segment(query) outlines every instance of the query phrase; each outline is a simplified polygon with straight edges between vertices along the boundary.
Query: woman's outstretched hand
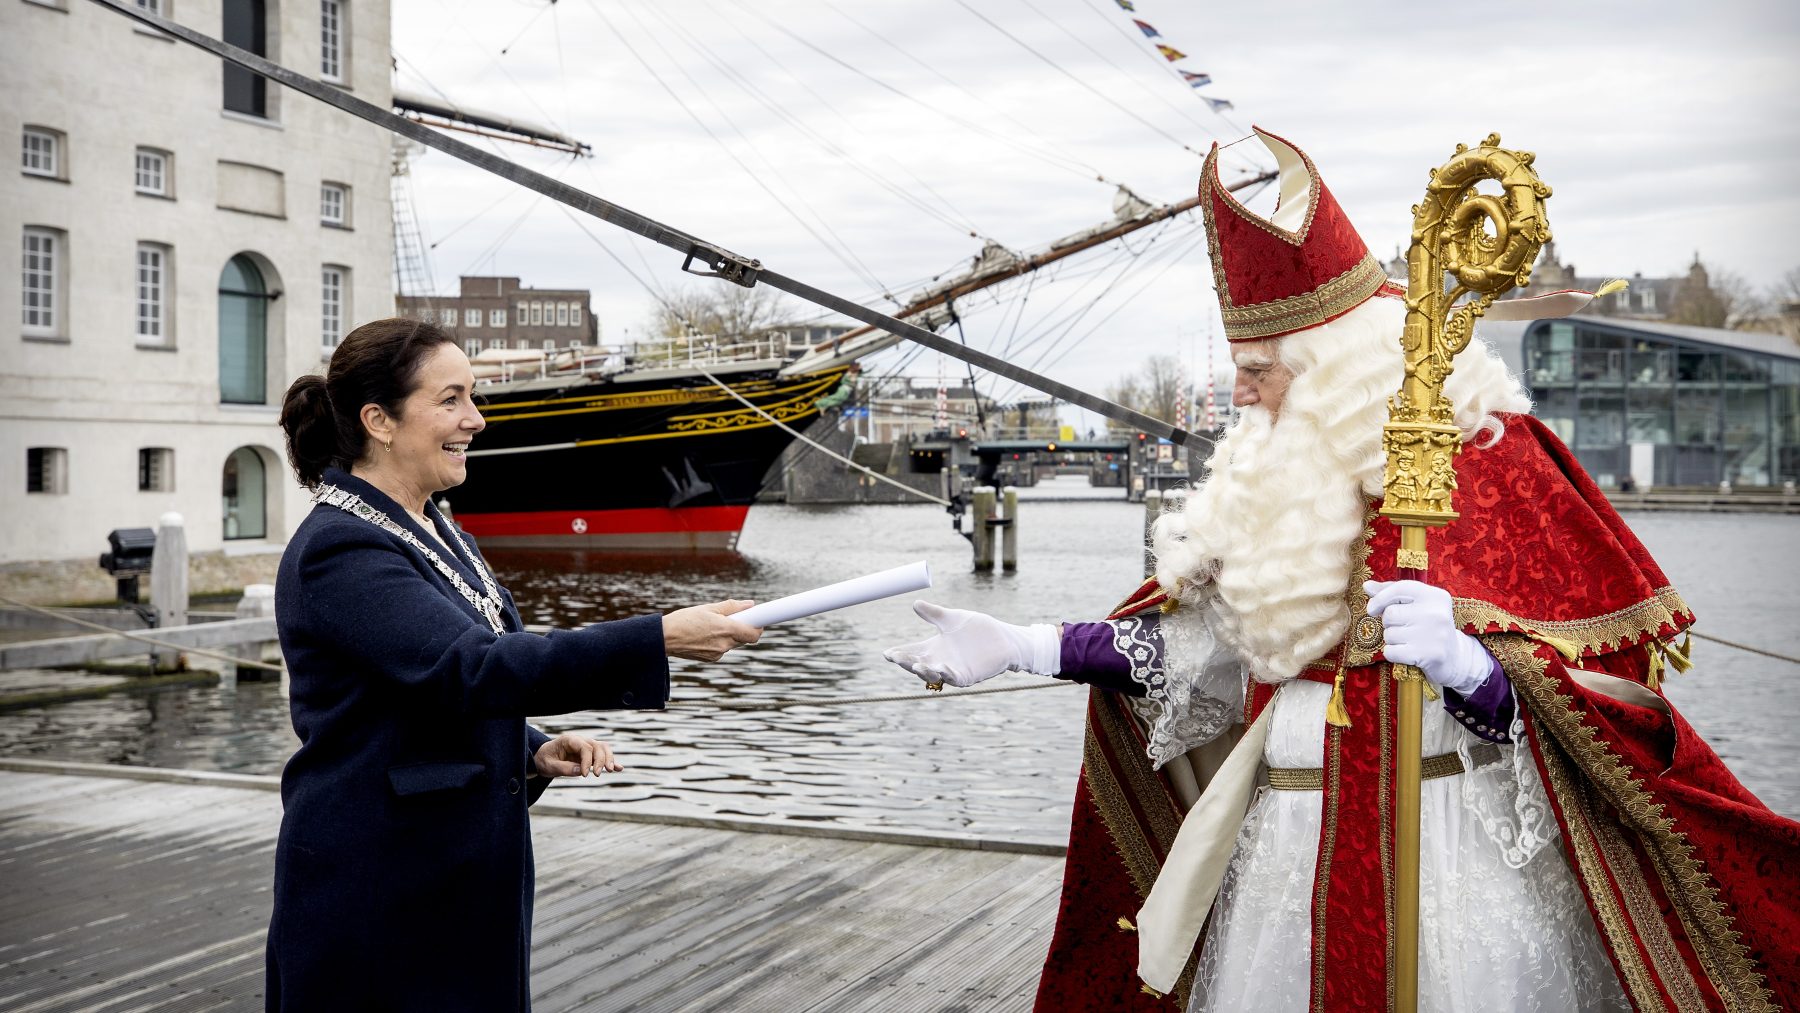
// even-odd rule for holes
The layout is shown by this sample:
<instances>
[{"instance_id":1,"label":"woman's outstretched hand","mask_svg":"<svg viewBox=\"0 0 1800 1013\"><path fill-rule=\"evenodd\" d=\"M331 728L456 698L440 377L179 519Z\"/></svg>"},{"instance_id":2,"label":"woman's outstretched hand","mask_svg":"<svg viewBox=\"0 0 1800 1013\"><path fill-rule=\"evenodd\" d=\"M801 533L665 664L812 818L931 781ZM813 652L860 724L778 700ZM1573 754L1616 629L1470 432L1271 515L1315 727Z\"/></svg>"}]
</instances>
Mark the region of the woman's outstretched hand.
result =
<instances>
[{"instance_id":1,"label":"woman's outstretched hand","mask_svg":"<svg viewBox=\"0 0 1800 1013\"><path fill-rule=\"evenodd\" d=\"M572 733L564 733L551 739L538 748L533 757L536 773L542 777L599 775L608 772L618 772L624 769L614 756L606 743Z\"/></svg>"},{"instance_id":2,"label":"woman's outstretched hand","mask_svg":"<svg viewBox=\"0 0 1800 1013\"><path fill-rule=\"evenodd\" d=\"M663 616L663 630L666 655L697 661L718 661L729 651L739 646L758 642L762 630L729 617L752 606L754 601L734 599L680 609Z\"/></svg>"}]
</instances>

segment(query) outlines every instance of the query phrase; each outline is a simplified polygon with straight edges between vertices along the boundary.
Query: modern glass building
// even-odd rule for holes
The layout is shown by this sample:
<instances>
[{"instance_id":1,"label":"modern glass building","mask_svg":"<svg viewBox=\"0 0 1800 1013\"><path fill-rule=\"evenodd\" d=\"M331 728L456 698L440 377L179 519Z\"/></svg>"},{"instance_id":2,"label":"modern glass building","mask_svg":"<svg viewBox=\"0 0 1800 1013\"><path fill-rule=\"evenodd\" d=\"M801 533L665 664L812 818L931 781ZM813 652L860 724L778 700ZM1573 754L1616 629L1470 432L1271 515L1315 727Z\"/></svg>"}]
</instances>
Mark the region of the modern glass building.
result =
<instances>
[{"instance_id":1,"label":"modern glass building","mask_svg":"<svg viewBox=\"0 0 1800 1013\"><path fill-rule=\"evenodd\" d=\"M1572 318L1483 326L1480 331L1524 381L1535 404L1534 413L1573 449L1581 463L1602 486L1616 487L1629 475L1639 488L1674 486L1715 487L1722 481L1745 486L1777 486L1800 479L1800 346L1783 336L1600 317L1577 316Z\"/></svg>"}]
</instances>

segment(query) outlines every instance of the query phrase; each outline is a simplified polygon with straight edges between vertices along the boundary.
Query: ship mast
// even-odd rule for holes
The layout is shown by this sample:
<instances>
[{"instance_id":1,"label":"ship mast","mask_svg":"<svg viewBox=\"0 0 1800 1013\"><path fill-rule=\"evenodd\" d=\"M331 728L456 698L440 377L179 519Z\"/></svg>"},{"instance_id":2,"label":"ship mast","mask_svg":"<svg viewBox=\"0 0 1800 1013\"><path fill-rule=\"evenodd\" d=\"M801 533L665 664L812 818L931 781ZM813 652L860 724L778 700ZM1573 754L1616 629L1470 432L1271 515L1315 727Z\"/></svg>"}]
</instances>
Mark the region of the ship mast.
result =
<instances>
[{"instance_id":1,"label":"ship mast","mask_svg":"<svg viewBox=\"0 0 1800 1013\"><path fill-rule=\"evenodd\" d=\"M950 321L949 306L962 297L1031 273L1049 265L1194 209L1201 203L1198 196L1169 205L1152 207L1122 186L1114 202L1116 219L1053 242L1045 251L1024 258L990 241L966 273L923 291L894 316L934 331ZM819 371L847 363L897 343L902 338L872 326L863 326L816 345L782 371L788 374ZM1232 183L1226 188L1234 192L1274 180L1278 174L1271 170Z\"/></svg>"}]
</instances>

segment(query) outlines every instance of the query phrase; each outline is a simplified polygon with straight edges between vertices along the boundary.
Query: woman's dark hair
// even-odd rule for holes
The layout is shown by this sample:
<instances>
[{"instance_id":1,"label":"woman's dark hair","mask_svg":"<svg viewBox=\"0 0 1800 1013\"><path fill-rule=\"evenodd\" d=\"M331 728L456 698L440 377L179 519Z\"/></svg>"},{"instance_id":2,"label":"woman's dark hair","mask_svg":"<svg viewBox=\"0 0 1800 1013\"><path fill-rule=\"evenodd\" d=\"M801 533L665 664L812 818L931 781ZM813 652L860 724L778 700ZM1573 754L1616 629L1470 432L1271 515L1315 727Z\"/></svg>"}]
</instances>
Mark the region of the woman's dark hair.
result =
<instances>
[{"instance_id":1,"label":"woman's dark hair","mask_svg":"<svg viewBox=\"0 0 1800 1013\"><path fill-rule=\"evenodd\" d=\"M422 362L437 345L454 342L448 334L431 323L402 318L388 318L363 324L350 332L332 355L326 375L308 374L294 381L285 394L279 422L286 435L289 460L299 482L308 489L317 488L328 465L348 469L363 456L368 439L359 415L364 405L375 404L393 418L401 418L401 404L414 389Z\"/></svg>"}]
</instances>

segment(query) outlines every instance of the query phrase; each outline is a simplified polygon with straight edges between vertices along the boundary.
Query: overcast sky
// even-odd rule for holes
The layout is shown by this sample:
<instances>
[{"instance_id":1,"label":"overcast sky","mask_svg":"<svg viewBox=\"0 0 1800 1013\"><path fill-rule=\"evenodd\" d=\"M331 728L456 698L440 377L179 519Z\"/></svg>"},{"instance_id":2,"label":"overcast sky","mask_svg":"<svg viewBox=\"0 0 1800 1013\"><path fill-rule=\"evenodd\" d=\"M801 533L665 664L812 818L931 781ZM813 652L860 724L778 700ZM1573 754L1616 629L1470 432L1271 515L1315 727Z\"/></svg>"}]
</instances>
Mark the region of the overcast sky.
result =
<instances>
[{"instance_id":1,"label":"overcast sky","mask_svg":"<svg viewBox=\"0 0 1800 1013\"><path fill-rule=\"evenodd\" d=\"M1465 5L1136 1L1133 14L1106 0L393 0L397 85L555 127L593 146L594 158L577 160L507 144L504 155L831 291L878 305L968 261L985 237L1025 251L1107 219L1118 183L1157 204L1190 197L1207 147L1240 139L1255 122L1307 150L1378 258L1402 245L1429 168L1490 132L1537 154L1561 259L1587 275L1680 274L1695 255L1762 288L1799 263L1800 3L1762 2ZM1201 365L1217 318L1197 213L963 307L968 341L1095 391L1153 352L1178 352ZM414 193L440 291L452 292L459 273L519 275L528 286L591 288L606 341L641 333L654 297L551 202L431 151L414 163ZM678 256L591 219L586 226L646 282L682 288ZM1223 116L1210 112L1130 23L1137 16L1188 57L1174 66L1213 76L1200 94L1233 102ZM1228 176L1270 162L1253 140L1228 150ZM935 376L938 357L928 352L909 371ZM983 381L983 390L1005 396L1011 384Z\"/></svg>"}]
</instances>

